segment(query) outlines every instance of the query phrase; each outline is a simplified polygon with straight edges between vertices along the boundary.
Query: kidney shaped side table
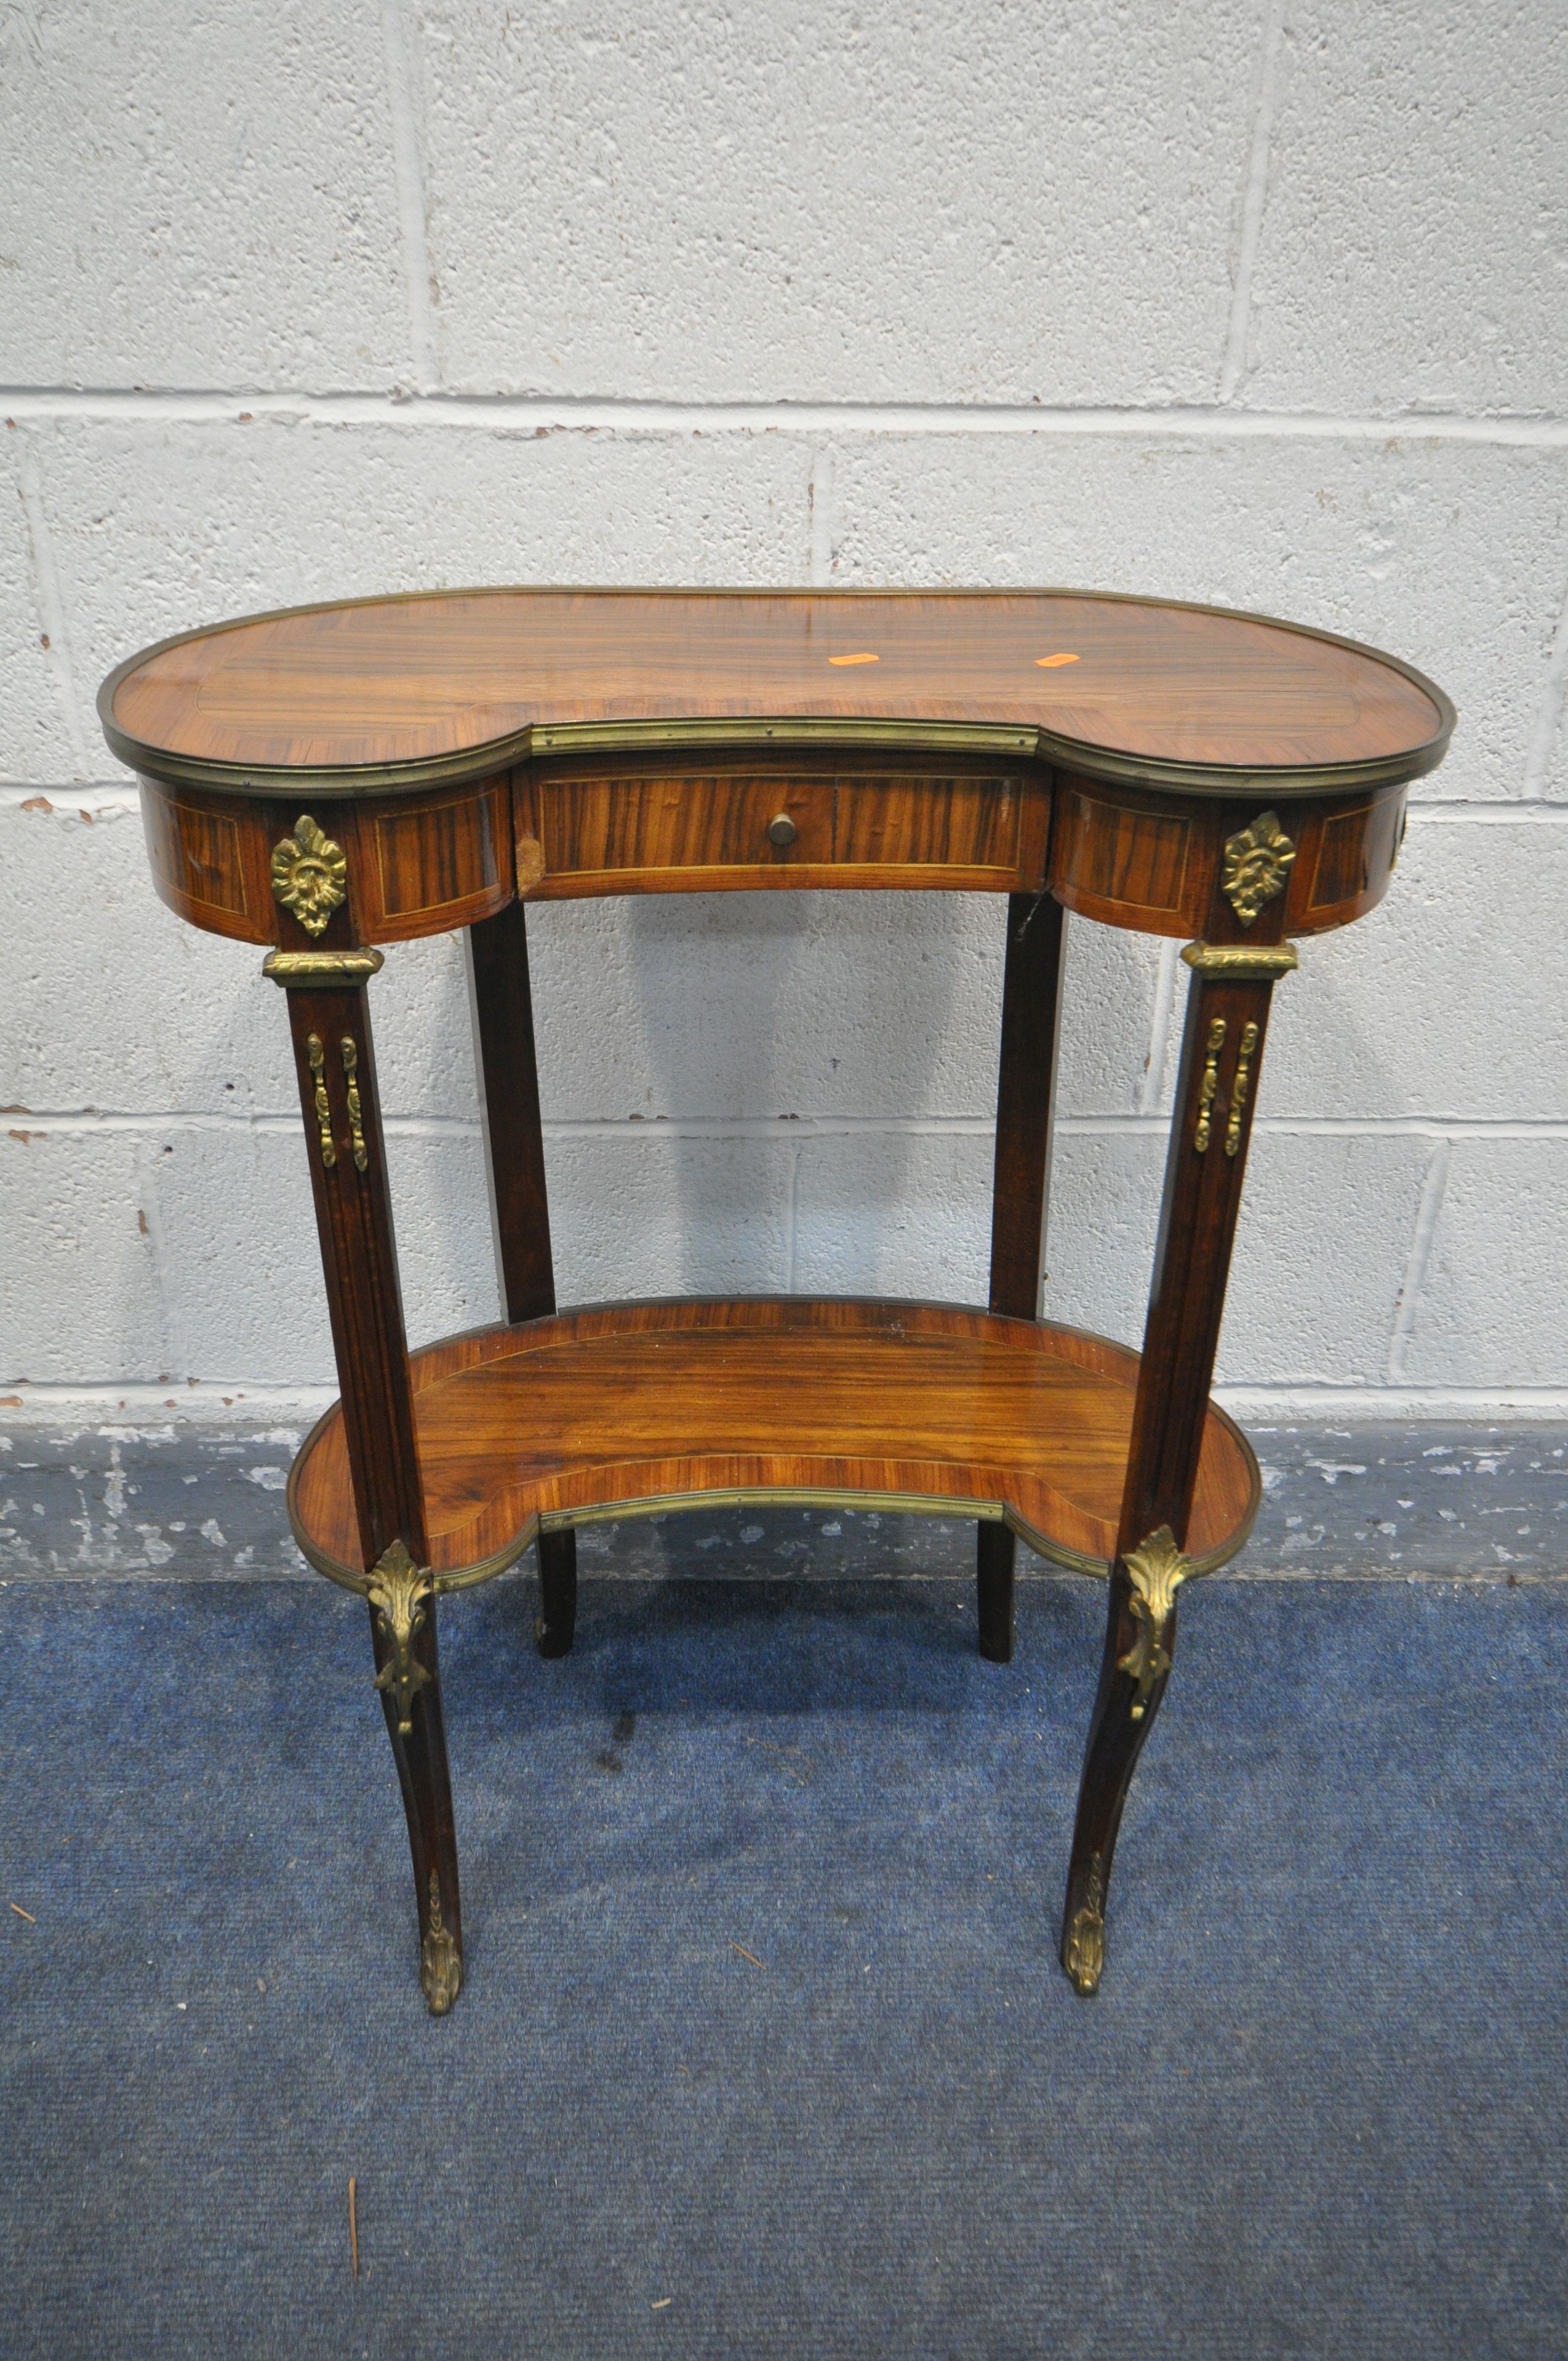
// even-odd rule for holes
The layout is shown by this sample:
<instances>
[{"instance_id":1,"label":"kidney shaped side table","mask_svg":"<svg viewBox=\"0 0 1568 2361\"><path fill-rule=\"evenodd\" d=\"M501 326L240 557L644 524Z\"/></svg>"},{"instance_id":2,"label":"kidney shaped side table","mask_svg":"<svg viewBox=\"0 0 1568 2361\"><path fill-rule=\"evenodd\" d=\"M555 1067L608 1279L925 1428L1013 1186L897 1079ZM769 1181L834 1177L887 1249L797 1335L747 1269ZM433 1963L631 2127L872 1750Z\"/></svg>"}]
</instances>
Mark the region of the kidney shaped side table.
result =
<instances>
[{"instance_id":1,"label":"kidney shaped side table","mask_svg":"<svg viewBox=\"0 0 1568 2361\"><path fill-rule=\"evenodd\" d=\"M537 1543L544 1656L572 1646L576 1523L715 1500L872 1504L976 1518L981 1653L1012 1655L1014 1537L1056 1562L1109 1578L1108 1622L1070 1858L1060 1958L1080 1993L1101 1981L1107 1880L1124 1796L1170 1674L1178 1588L1242 1546L1260 1497L1252 1449L1208 1397L1273 986L1299 964L1291 940L1346 924L1383 896L1402 835L1407 785L1442 761L1455 719L1444 695L1405 664L1321 632L1216 609L1073 593L739 593L486 590L331 605L254 618L162 643L118 667L99 698L110 748L140 775L150 865L161 898L198 928L260 945L289 1010L342 1398L298 1455L287 1496L295 1538L314 1568L368 1599L376 1673L409 1819L428 2005L444 2014L463 1979L458 1872L437 1659L435 1599L496 1576ZM628 893L899 887L1007 896L989 1306L796 1297L633 1301L556 1310L524 928L527 902ZM1190 984L1143 1355L1039 1317L1064 912L1187 941ZM505 1321L408 1352L393 1239L367 991L387 942L466 928Z\"/></svg>"}]
</instances>

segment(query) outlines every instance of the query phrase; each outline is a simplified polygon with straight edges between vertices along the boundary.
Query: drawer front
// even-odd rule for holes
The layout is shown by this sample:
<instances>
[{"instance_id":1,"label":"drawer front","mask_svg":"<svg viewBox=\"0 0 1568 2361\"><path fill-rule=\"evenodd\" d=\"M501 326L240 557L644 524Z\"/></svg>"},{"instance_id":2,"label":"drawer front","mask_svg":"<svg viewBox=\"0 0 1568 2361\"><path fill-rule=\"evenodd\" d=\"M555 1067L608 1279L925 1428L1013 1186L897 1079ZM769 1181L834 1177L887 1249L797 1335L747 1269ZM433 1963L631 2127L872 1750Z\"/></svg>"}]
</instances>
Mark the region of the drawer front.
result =
<instances>
[{"instance_id":1,"label":"drawer front","mask_svg":"<svg viewBox=\"0 0 1568 2361\"><path fill-rule=\"evenodd\" d=\"M824 763L811 769L779 759L745 771L685 770L654 763L610 774L585 764L557 771L528 764L515 774L518 888L523 895L543 899L609 893L730 890L772 886L902 887L989 891L1038 891L1043 884L1051 791L1043 774L996 775L980 766L923 770Z\"/></svg>"},{"instance_id":2,"label":"drawer front","mask_svg":"<svg viewBox=\"0 0 1568 2361\"><path fill-rule=\"evenodd\" d=\"M586 779L541 785L535 807L546 877L613 875L630 872L679 873L755 868L765 872L830 862L833 854L833 793L830 782L699 774L620 779Z\"/></svg>"},{"instance_id":3,"label":"drawer front","mask_svg":"<svg viewBox=\"0 0 1568 2361\"><path fill-rule=\"evenodd\" d=\"M1020 830L1025 803L1024 782L1006 778L913 774L868 779L839 778L836 791L834 857L839 863L869 869L906 869L991 873L1011 881L1020 866Z\"/></svg>"}]
</instances>

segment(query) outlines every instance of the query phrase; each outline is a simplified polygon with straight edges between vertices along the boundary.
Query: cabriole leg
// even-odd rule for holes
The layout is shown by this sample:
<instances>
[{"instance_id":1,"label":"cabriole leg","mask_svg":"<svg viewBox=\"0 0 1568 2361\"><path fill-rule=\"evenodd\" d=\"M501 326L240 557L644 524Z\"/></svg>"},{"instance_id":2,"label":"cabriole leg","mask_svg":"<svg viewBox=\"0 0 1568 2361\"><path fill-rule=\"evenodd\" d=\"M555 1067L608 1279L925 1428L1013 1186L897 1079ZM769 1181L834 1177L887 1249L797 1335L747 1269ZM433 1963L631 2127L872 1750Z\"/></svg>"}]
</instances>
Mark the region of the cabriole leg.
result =
<instances>
[{"instance_id":1,"label":"cabriole leg","mask_svg":"<svg viewBox=\"0 0 1568 2361\"><path fill-rule=\"evenodd\" d=\"M517 901L467 930L469 983L499 1290L509 1323L544 1317L556 1310L529 969L525 905ZM569 1529L538 1536L541 1606L534 1634L541 1655L563 1657L574 1643L576 1597L576 1533Z\"/></svg>"},{"instance_id":2,"label":"cabriole leg","mask_svg":"<svg viewBox=\"0 0 1568 2361\"><path fill-rule=\"evenodd\" d=\"M1039 1317L1066 913L1049 894L1009 896L1003 1000L993 1191L989 1309L1032 1321ZM987 1521L979 1526L977 1547L978 1643L982 1658L1009 1663L1014 1652L1015 1536L1005 1525Z\"/></svg>"},{"instance_id":3,"label":"cabriole leg","mask_svg":"<svg viewBox=\"0 0 1568 2361\"><path fill-rule=\"evenodd\" d=\"M1194 946L1183 954L1193 969L1125 1486L1109 1595L1106 1637L1081 1779L1062 1934L1062 1966L1080 1994L1096 1991L1103 1964L1106 1894L1118 1827L1135 1763L1159 1708L1170 1670L1176 1629L1175 1591L1193 1569L1185 1551L1273 982L1297 963L1289 946Z\"/></svg>"},{"instance_id":4,"label":"cabriole leg","mask_svg":"<svg viewBox=\"0 0 1568 2361\"><path fill-rule=\"evenodd\" d=\"M440 1691L436 1637L406 1344L365 979L382 964L378 952L273 954L268 971L285 984L369 1601L374 1657L408 1821L419 1915L422 1984L433 2014L448 2012L461 1986L461 1915L453 1807Z\"/></svg>"}]
</instances>

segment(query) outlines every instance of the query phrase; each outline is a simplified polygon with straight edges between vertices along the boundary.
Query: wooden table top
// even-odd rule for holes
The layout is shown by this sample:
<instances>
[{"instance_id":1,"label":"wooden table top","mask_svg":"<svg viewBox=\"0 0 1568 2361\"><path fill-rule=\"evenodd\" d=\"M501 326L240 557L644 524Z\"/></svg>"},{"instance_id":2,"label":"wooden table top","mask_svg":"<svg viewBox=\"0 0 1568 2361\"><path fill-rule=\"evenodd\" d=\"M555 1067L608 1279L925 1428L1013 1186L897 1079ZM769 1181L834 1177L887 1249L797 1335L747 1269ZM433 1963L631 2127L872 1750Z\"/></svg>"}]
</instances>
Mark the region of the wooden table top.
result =
<instances>
[{"instance_id":1,"label":"wooden table top","mask_svg":"<svg viewBox=\"0 0 1568 2361\"><path fill-rule=\"evenodd\" d=\"M259 793L307 785L313 795L394 792L579 746L817 741L995 748L1136 783L1198 792L1329 793L1415 777L1441 762L1455 717L1442 691L1396 658L1301 627L1223 610L1079 592L886 592L488 589L350 602L264 615L172 641L131 658L104 682L99 708L111 748L134 768L170 781Z\"/></svg>"}]
</instances>

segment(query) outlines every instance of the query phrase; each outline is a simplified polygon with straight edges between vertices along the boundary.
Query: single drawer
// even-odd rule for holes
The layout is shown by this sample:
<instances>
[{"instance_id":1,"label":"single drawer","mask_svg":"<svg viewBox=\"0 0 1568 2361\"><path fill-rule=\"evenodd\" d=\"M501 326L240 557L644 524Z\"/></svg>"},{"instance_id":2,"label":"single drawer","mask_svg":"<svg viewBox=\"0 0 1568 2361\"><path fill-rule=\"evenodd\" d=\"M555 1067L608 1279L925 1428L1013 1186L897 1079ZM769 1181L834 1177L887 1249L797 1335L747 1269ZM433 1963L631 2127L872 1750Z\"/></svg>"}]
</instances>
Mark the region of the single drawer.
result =
<instances>
[{"instance_id":1,"label":"single drawer","mask_svg":"<svg viewBox=\"0 0 1568 2361\"><path fill-rule=\"evenodd\" d=\"M1043 884L1051 790L1043 773L998 774L980 763L890 768L883 763L793 760L782 754L742 770L676 769L667 762L647 762L613 773L586 763L523 765L514 775L518 890L539 899L610 893L732 890L768 886L934 888L938 890L1038 891Z\"/></svg>"},{"instance_id":2,"label":"single drawer","mask_svg":"<svg viewBox=\"0 0 1568 2361\"><path fill-rule=\"evenodd\" d=\"M762 774L671 774L660 775L539 782L534 790L533 807L545 878L571 878L579 892L597 877L612 877L630 886L630 873L652 873L651 883L665 891L681 883L701 887L707 872L743 870L770 872L832 861L834 793L831 783Z\"/></svg>"}]
</instances>

